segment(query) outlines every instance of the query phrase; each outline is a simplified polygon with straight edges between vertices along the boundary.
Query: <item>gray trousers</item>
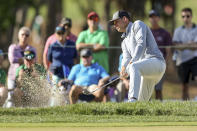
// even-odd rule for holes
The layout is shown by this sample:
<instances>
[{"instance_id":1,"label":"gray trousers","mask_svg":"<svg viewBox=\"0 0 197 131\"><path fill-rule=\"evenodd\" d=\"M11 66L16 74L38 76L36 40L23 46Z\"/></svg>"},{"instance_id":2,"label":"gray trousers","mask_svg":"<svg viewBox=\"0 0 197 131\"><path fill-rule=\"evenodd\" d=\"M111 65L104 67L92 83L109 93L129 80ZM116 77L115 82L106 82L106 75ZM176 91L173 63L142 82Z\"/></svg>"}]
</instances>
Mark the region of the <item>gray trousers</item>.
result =
<instances>
[{"instance_id":1,"label":"gray trousers","mask_svg":"<svg viewBox=\"0 0 197 131\"><path fill-rule=\"evenodd\" d=\"M134 97L138 99L136 100L143 101L148 101L152 95L155 85L160 81L164 74L166 69L166 65L165 62L156 58L150 58L148 59L143 59L133 63L129 65L128 69L130 77L130 85L129 89L128 100L130 100Z\"/></svg>"}]
</instances>

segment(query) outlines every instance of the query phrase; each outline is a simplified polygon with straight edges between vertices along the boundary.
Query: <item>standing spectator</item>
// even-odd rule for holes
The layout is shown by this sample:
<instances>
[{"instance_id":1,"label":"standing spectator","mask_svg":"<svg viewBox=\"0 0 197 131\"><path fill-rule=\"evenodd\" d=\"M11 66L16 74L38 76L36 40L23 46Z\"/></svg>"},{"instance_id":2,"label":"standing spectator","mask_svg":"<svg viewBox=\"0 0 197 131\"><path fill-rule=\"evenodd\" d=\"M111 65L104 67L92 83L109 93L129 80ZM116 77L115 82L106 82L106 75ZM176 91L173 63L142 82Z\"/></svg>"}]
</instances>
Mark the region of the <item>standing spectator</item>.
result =
<instances>
[{"instance_id":1,"label":"standing spectator","mask_svg":"<svg viewBox=\"0 0 197 131\"><path fill-rule=\"evenodd\" d=\"M35 48L31 47L33 46L27 45L29 44L30 36L30 29L27 27L21 27L18 34L18 44L11 44L8 50L8 56L10 64L9 70L8 73L8 85L7 83L8 89L8 97L5 103L4 107L9 107L14 106L12 100L13 102L13 95L15 87L16 70L19 66L23 64L23 52L27 49L31 49L35 51L36 52Z\"/></svg>"},{"instance_id":2,"label":"standing spectator","mask_svg":"<svg viewBox=\"0 0 197 131\"><path fill-rule=\"evenodd\" d=\"M66 34L67 32L66 39L68 40L72 40L70 41L76 42L77 38L74 34L71 33L72 24L72 20L71 19L66 17L67 18L62 18L62 19L59 26L61 26L65 28L66 30ZM48 50L49 46L53 43L57 41L56 33L52 34L54 35L49 36L45 44L45 46L43 56L43 63L45 67L45 69L47 69L48 71L49 66L49 62L47 58Z\"/></svg>"},{"instance_id":3,"label":"standing spectator","mask_svg":"<svg viewBox=\"0 0 197 131\"><path fill-rule=\"evenodd\" d=\"M74 64L74 61L77 57L77 53L76 48L70 48L66 46L71 46L75 47L75 43L72 41L66 39L67 34L66 31L64 27L58 26L57 28L56 26L55 32L57 40L57 41L52 44L49 46L48 55L48 61L51 62L50 68L50 72L52 73L53 84L56 85L59 81L60 80L67 77L71 68Z\"/></svg>"},{"instance_id":4,"label":"standing spectator","mask_svg":"<svg viewBox=\"0 0 197 131\"><path fill-rule=\"evenodd\" d=\"M84 48L91 48L93 51L93 60L94 62L98 62L99 65L103 66L106 71L109 72L108 55L108 53L106 49L109 45L109 40L107 32L103 30L99 29L99 18L98 14L94 12L90 12L87 17L88 29L84 31L82 31L79 35L77 40L76 43L77 50L80 50Z\"/></svg>"},{"instance_id":5,"label":"standing spectator","mask_svg":"<svg viewBox=\"0 0 197 131\"><path fill-rule=\"evenodd\" d=\"M191 75L193 79L197 80L197 51L196 49L191 46L193 46L197 44L197 26L193 23L192 22L192 9L190 8L184 8L183 10L182 8L181 14L184 25L180 27L177 28L174 33L173 40L173 44L174 44L180 47L180 48L176 50L176 64L178 72L178 75L181 81L182 87L182 99L185 100L189 100L189 87L188 85L190 78Z\"/></svg>"},{"instance_id":6,"label":"standing spectator","mask_svg":"<svg viewBox=\"0 0 197 131\"><path fill-rule=\"evenodd\" d=\"M0 48L0 108L2 106L6 99L7 95L7 88L5 88L6 82L6 76L7 78L6 73L4 70L3 68L2 70L2 63L4 59L3 52Z\"/></svg>"},{"instance_id":7,"label":"standing spectator","mask_svg":"<svg viewBox=\"0 0 197 131\"><path fill-rule=\"evenodd\" d=\"M172 45L172 39L170 35L165 29L161 28L159 24L160 18L160 14L154 10L151 10L149 13L149 19L151 26L151 30L158 46L167 46ZM155 87L156 99L162 100L163 98L162 94L162 90L164 78L164 76L160 81ZM163 55L166 61L168 61L170 54L170 49L168 48L159 48Z\"/></svg>"},{"instance_id":8,"label":"standing spectator","mask_svg":"<svg viewBox=\"0 0 197 131\"><path fill-rule=\"evenodd\" d=\"M105 84L109 78L109 76L102 66L96 63L92 63L92 59L93 59L91 50L89 49L82 49L80 53L81 58L82 60L82 64L78 64L74 66L73 67L68 77L68 80L75 82L71 89L69 95L70 104L75 104L79 98L80 100L93 101L102 101L104 96L104 88L98 90L91 95L86 95L82 94L82 91L85 89L89 90L87 91L93 90L97 88L99 88Z\"/></svg>"},{"instance_id":9,"label":"standing spectator","mask_svg":"<svg viewBox=\"0 0 197 131\"><path fill-rule=\"evenodd\" d=\"M130 20L130 15L128 12L124 11L118 11L113 14L113 19L109 22L114 25L114 26L118 32L122 32L123 34L124 39L121 44L123 53L123 57L121 69L120 76L126 78L129 72L130 78L128 100L129 102L144 101L148 101L150 98L154 89L154 87L161 79L162 78L165 71L166 65L165 61L158 47L150 29L148 28L146 24L139 20L132 23Z\"/></svg>"}]
</instances>

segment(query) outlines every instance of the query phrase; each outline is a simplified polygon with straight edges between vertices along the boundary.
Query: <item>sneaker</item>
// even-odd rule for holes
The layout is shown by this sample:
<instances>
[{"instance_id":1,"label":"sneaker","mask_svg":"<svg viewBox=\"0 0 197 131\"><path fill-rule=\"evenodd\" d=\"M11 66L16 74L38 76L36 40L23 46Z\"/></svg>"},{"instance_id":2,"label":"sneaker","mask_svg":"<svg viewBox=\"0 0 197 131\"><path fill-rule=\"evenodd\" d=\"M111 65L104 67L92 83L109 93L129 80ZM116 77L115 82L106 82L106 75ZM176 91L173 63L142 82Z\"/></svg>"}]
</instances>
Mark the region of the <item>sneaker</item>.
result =
<instances>
[{"instance_id":1,"label":"sneaker","mask_svg":"<svg viewBox=\"0 0 197 131\"><path fill-rule=\"evenodd\" d=\"M137 100L136 98L132 98L128 100L129 103L133 103L138 101Z\"/></svg>"},{"instance_id":2,"label":"sneaker","mask_svg":"<svg viewBox=\"0 0 197 131\"><path fill-rule=\"evenodd\" d=\"M14 107L14 103L10 100L6 100L3 106L3 108L9 108Z\"/></svg>"}]
</instances>

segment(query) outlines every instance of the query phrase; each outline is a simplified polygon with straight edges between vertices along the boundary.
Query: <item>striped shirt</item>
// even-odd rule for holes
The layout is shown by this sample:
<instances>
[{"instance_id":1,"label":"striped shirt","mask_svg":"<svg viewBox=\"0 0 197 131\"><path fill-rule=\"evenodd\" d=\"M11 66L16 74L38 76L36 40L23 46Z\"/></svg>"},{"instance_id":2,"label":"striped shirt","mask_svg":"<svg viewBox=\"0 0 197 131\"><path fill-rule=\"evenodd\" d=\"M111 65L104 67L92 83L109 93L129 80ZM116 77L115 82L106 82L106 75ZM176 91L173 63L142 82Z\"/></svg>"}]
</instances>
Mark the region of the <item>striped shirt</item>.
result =
<instances>
[{"instance_id":1,"label":"striped shirt","mask_svg":"<svg viewBox=\"0 0 197 131\"><path fill-rule=\"evenodd\" d=\"M16 69L20 66L18 60L21 58L23 58L23 54L25 50L29 49L34 51L35 53L36 51L36 49L29 45L24 49L21 48L19 44L11 44L9 47L8 52L8 56L10 64L9 70L8 73L8 79L15 80L16 74Z\"/></svg>"}]
</instances>

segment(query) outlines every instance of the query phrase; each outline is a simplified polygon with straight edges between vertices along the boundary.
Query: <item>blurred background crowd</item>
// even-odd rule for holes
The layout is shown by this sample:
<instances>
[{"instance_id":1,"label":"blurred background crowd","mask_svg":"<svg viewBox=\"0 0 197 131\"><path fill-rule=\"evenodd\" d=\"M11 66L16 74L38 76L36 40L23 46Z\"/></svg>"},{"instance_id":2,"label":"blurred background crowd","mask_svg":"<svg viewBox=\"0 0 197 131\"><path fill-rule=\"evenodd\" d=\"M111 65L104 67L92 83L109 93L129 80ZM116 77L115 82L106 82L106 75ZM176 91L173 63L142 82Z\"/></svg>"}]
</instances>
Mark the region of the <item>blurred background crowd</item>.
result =
<instances>
[{"instance_id":1,"label":"blurred background crowd","mask_svg":"<svg viewBox=\"0 0 197 131\"><path fill-rule=\"evenodd\" d=\"M66 87L66 94L67 103L74 104L79 100L103 102L110 101L115 101L120 102L126 100L129 83L127 79L118 81L109 86L114 88L103 88L91 95L87 96L81 93L84 90L94 90L117 78L119 71L121 60L121 34L114 30L113 26L110 26L108 22L115 11L120 10L125 10L131 13L132 22L139 19L143 21L150 27L155 38L166 60L167 68L165 75L161 82L156 86L154 95L152 99L157 99L161 100L168 99L174 99L193 100L197 94L196 83L190 80L195 80L196 71L195 67L190 68L184 72L180 70L186 70L187 65L180 68L180 64L192 59L196 57L195 52L196 48L190 49L194 53L185 55L182 61L177 63L178 52L188 48L179 49L172 47L177 43L195 43L197 39L197 30L194 23L197 21L195 5L197 2L190 0L126 0L19 0L1 0L0 9L0 75L1 79L0 83L1 105L5 107L20 106L35 106L39 105L38 103L46 103L49 101L51 107L57 104L54 99L48 98L48 94L56 95L54 92L61 87ZM45 101L40 102L40 99L45 99ZM182 30L176 30L179 26ZM89 89L90 84L94 86ZM38 92L33 92L35 88ZM29 91L32 94L25 93ZM46 86L41 89L42 85ZM39 101L35 99L39 97ZM53 89L49 91L48 88Z\"/></svg>"}]
</instances>

